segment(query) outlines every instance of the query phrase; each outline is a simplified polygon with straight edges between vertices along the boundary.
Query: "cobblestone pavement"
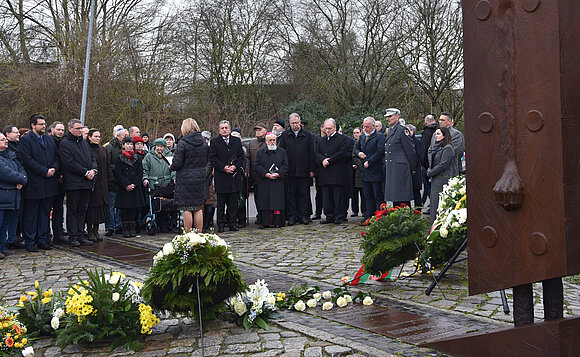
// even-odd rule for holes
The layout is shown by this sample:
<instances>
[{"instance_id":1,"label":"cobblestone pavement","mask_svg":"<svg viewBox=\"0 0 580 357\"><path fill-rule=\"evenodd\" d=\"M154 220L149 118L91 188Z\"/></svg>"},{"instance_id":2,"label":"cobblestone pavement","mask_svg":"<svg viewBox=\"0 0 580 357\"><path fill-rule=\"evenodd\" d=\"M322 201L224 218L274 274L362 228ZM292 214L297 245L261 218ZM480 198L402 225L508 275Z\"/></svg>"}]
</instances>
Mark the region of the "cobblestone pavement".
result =
<instances>
[{"instance_id":1,"label":"cobblestone pavement","mask_svg":"<svg viewBox=\"0 0 580 357\"><path fill-rule=\"evenodd\" d=\"M272 229L258 229L254 226L239 231L220 234L231 246L236 261L246 281L251 283L257 278L264 278L273 290L287 290L292 284L305 282L326 289L338 286L343 275L353 276L360 266L360 227L352 222L341 226L314 224ZM224 319L204 323L204 356L381 356L402 355L407 356L442 355L435 351L422 348L322 318L311 312L307 314L283 311L277 320L272 321L270 331L256 330L247 331ZM376 304L441 319L477 330L511 326L512 316L504 314L499 293L485 294L469 297L467 293L467 273L466 262L461 262L451 268L440 284L446 299L437 288L428 297L423 293L433 279L429 275L403 276L414 271L411 263L394 271L392 280L384 282L373 282L362 284L352 289L372 292ZM111 269L123 272L133 279L143 280L148 269L101 257L73 248L57 246L56 249L33 254L22 251L0 262L0 301L14 305L23 291L30 290L35 279L56 290L65 289L85 267ZM151 356L202 356L199 324L186 317L164 316L152 335L145 338L145 348L138 353L120 348L110 352L108 345L70 346L63 350L56 345L54 339L44 338L33 342L38 356L117 356L128 355ZM159 235L125 239L116 236L111 240L128 242L142 248L154 250L159 249L172 236ZM567 316L580 314L580 296L577 284L565 280L565 304ZM541 299L541 284L535 284L536 316L540 321L543 315ZM506 292L511 308L511 290Z\"/></svg>"}]
</instances>

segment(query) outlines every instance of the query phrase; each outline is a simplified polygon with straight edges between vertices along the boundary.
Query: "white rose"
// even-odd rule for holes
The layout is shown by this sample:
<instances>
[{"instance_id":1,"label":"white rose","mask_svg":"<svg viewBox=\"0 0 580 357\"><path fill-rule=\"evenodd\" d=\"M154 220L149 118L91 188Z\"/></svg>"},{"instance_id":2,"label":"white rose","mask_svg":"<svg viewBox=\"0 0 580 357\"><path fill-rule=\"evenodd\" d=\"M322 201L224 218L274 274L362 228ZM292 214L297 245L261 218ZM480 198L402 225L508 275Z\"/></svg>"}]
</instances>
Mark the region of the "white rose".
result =
<instances>
[{"instance_id":1,"label":"white rose","mask_svg":"<svg viewBox=\"0 0 580 357\"><path fill-rule=\"evenodd\" d=\"M312 308L316 307L318 302L317 299L313 298L314 299L309 299L306 304L307 304L308 307Z\"/></svg>"},{"instance_id":2,"label":"white rose","mask_svg":"<svg viewBox=\"0 0 580 357\"><path fill-rule=\"evenodd\" d=\"M22 355L25 357L34 357L35 353L34 354L34 350L32 346L30 346L22 350Z\"/></svg>"},{"instance_id":3,"label":"white rose","mask_svg":"<svg viewBox=\"0 0 580 357\"><path fill-rule=\"evenodd\" d=\"M459 189L459 193L462 195L465 195L466 194L466 190L465 187L463 187Z\"/></svg>"},{"instance_id":4,"label":"white rose","mask_svg":"<svg viewBox=\"0 0 580 357\"><path fill-rule=\"evenodd\" d=\"M54 316L51 320L51 327L55 330L59 328L60 322L59 318L55 317Z\"/></svg>"},{"instance_id":5,"label":"white rose","mask_svg":"<svg viewBox=\"0 0 580 357\"><path fill-rule=\"evenodd\" d=\"M338 298L336 302L339 307L344 307L348 304L347 300L343 297L342 296Z\"/></svg>"},{"instance_id":6,"label":"white rose","mask_svg":"<svg viewBox=\"0 0 580 357\"><path fill-rule=\"evenodd\" d=\"M246 304L240 301L236 301L234 305L234 311L240 316L242 316L247 310Z\"/></svg>"},{"instance_id":7,"label":"white rose","mask_svg":"<svg viewBox=\"0 0 580 357\"><path fill-rule=\"evenodd\" d=\"M332 296L330 291L327 290L322 293L322 297L327 300L330 300Z\"/></svg>"},{"instance_id":8,"label":"white rose","mask_svg":"<svg viewBox=\"0 0 580 357\"><path fill-rule=\"evenodd\" d=\"M367 306L371 305L373 304L373 300L370 296L366 296L363 301L363 304Z\"/></svg>"},{"instance_id":9,"label":"white rose","mask_svg":"<svg viewBox=\"0 0 580 357\"><path fill-rule=\"evenodd\" d=\"M266 303L272 306L274 306L276 301L276 299L274 295L273 294L269 294L266 298Z\"/></svg>"},{"instance_id":10,"label":"white rose","mask_svg":"<svg viewBox=\"0 0 580 357\"><path fill-rule=\"evenodd\" d=\"M116 302L119 300L120 296L120 294L116 292L112 294L112 299L115 303Z\"/></svg>"},{"instance_id":11,"label":"white rose","mask_svg":"<svg viewBox=\"0 0 580 357\"><path fill-rule=\"evenodd\" d=\"M121 276L116 274L114 275L112 275L109 279L109 283L113 285L115 285L120 282Z\"/></svg>"},{"instance_id":12,"label":"white rose","mask_svg":"<svg viewBox=\"0 0 580 357\"><path fill-rule=\"evenodd\" d=\"M333 308L333 303L329 301L327 302L325 302L322 306L322 310L329 310Z\"/></svg>"},{"instance_id":13,"label":"white rose","mask_svg":"<svg viewBox=\"0 0 580 357\"><path fill-rule=\"evenodd\" d=\"M166 243L163 247L163 254L166 255L173 254L175 252L173 247L172 243Z\"/></svg>"},{"instance_id":14,"label":"white rose","mask_svg":"<svg viewBox=\"0 0 580 357\"><path fill-rule=\"evenodd\" d=\"M444 238L447 237L448 233L448 230L447 229L443 227L443 228L440 229L440 236Z\"/></svg>"},{"instance_id":15,"label":"white rose","mask_svg":"<svg viewBox=\"0 0 580 357\"><path fill-rule=\"evenodd\" d=\"M298 311L303 311L307 308L306 307L305 303L301 300L298 301L298 302L294 304L294 308Z\"/></svg>"},{"instance_id":16,"label":"white rose","mask_svg":"<svg viewBox=\"0 0 580 357\"><path fill-rule=\"evenodd\" d=\"M64 310L62 308L58 308L53 312L53 316L59 319L64 315Z\"/></svg>"},{"instance_id":17,"label":"white rose","mask_svg":"<svg viewBox=\"0 0 580 357\"><path fill-rule=\"evenodd\" d=\"M313 298L317 300L318 302L321 298L323 296L319 293L315 293L314 295L313 293Z\"/></svg>"},{"instance_id":18,"label":"white rose","mask_svg":"<svg viewBox=\"0 0 580 357\"><path fill-rule=\"evenodd\" d=\"M344 297L348 303L352 303L352 296L350 295L344 295Z\"/></svg>"},{"instance_id":19,"label":"white rose","mask_svg":"<svg viewBox=\"0 0 580 357\"><path fill-rule=\"evenodd\" d=\"M457 222L454 222L452 225L453 228L459 228L460 226L461 225Z\"/></svg>"}]
</instances>

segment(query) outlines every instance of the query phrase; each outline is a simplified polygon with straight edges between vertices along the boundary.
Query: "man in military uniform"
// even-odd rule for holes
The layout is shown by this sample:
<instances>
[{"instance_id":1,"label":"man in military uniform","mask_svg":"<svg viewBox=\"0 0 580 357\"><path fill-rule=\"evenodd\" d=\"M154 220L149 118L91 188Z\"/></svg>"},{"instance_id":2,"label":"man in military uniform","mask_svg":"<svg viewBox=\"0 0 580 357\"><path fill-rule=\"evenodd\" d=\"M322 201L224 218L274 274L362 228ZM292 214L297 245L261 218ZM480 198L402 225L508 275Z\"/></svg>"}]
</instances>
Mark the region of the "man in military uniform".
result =
<instances>
[{"instance_id":1,"label":"man in military uniform","mask_svg":"<svg viewBox=\"0 0 580 357\"><path fill-rule=\"evenodd\" d=\"M400 111L395 108L387 108L385 116L389 126L388 133L385 144L386 179L385 182L385 201L392 201L394 206L398 206L403 203L410 206L410 201L413 200L413 187L411 169L415 167L416 159L415 150L415 146L409 130L399 123L400 115Z\"/></svg>"}]
</instances>

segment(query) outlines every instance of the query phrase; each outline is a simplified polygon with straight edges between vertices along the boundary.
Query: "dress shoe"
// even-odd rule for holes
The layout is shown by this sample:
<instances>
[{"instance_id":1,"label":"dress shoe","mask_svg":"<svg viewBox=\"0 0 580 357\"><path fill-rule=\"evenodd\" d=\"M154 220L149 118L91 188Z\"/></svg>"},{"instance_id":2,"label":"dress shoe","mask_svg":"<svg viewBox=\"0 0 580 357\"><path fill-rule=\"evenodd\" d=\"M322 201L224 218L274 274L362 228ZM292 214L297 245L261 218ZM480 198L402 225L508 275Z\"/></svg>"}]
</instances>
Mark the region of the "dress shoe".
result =
<instances>
[{"instance_id":1,"label":"dress shoe","mask_svg":"<svg viewBox=\"0 0 580 357\"><path fill-rule=\"evenodd\" d=\"M37 246L38 246L38 248L45 250L50 250L53 248L47 243L43 243L39 242Z\"/></svg>"},{"instance_id":2,"label":"dress shoe","mask_svg":"<svg viewBox=\"0 0 580 357\"><path fill-rule=\"evenodd\" d=\"M357 217L358 215L358 213L353 213L349 216L353 217Z\"/></svg>"},{"instance_id":3,"label":"dress shoe","mask_svg":"<svg viewBox=\"0 0 580 357\"><path fill-rule=\"evenodd\" d=\"M69 240L63 236L57 236L53 238L53 242L57 244L68 244L69 242Z\"/></svg>"},{"instance_id":4,"label":"dress shoe","mask_svg":"<svg viewBox=\"0 0 580 357\"><path fill-rule=\"evenodd\" d=\"M38 247L34 244L30 245L28 245L26 246L26 250L29 252L38 252Z\"/></svg>"},{"instance_id":5,"label":"dress shoe","mask_svg":"<svg viewBox=\"0 0 580 357\"><path fill-rule=\"evenodd\" d=\"M218 227L218 233L222 233L226 230L225 229L224 227Z\"/></svg>"},{"instance_id":6,"label":"dress shoe","mask_svg":"<svg viewBox=\"0 0 580 357\"><path fill-rule=\"evenodd\" d=\"M229 231L239 231L238 225L233 225L229 227Z\"/></svg>"},{"instance_id":7,"label":"dress shoe","mask_svg":"<svg viewBox=\"0 0 580 357\"><path fill-rule=\"evenodd\" d=\"M15 252L8 250L6 250L2 252L5 256L7 256L14 255L15 253Z\"/></svg>"},{"instance_id":8,"label":"dress shoe","mask_svg":"<svg viewBox=\"0 0 580 357\"><path fill-rule=\"evenodd\" d=\"M313 220L317 220L321 219L321 215L317 214L312 217Z\"/></svg>"},{"instance_id":9,"label":"dress shoe","mask_svg":"<svg viewBox=\"0 0 580 357\"><path fill-rule=\"evenodd\" d=\"M307 225L309 224L309 220L306 218L301 218L299 222L301 223L299 224Z\"/></svg>"},{"instance_id":10,"label":"dress shoe","mask_svg":"<svg viewBox=\"0 0 580 357\"><path fill-rule=\"evenodd\" d=\"M0 260L7 258L6 257L6 255L2 252L0 252Z\"/></svg>"},{"instance_id":11,"label":"dress shoe","mask_svg":"<svg viewBox=\"0 0 580 357\"><path fill-rule=\"evenodd\" d=\"M348 222L348 218L344 217L343 219L342 217L342 222Z\"/></svg>"},{"instance_id":12,"label":"dress shoe","mask_svg":"<svg viewBox=\"0 0 580 357\"><path fill-rule=\"evenodd\" d=\"M339 219L340 220L336 220L334 223L337 225L339 225L343 223L343 221Z\"/></svg>"},{"instance_id":13,"label":"dress shoe","mask_svg":"<svg viewBox=\"0 0 580 357\"><path fill-rule=\"evenodd\" d=\"M296 219L293 217L291 217L288 221L287 225L290 226L292 226L296 224Z\"/></svg>"},{"instance_id":14,"label":"dress shoe","mask_svg":"<svg viewBox=\"0 0 580 357\"><path fill-rule=\"evenodd\" d=\"M25 249L26 247L26 245L21 242L17 241L16 242L10 243L7 246L8 249Z\"/></svg>"},{"instance_id":15,"label":"dress shoe","mask_svg":"<svg viewBox=\"0 0 580 357\"><path fill-rule=\"evenodd\" d=\"M108 229L105 234L105 236L107 236L108 237L113 236L114 232L113 230Z\"/></svg>"},{"instance_id":16,"label":"dress shoe","mask_svg":"<svg viewBox=\"0 0 580 357\"><path fill-rule=\"evenodd\" d=\"M79 241L77 239L71 238L69 241L69 246L74 247L79 247L80 245Z\"/></svg>"},{"instance_id":17,"label":"dress shoe","mask_svg":"<svg viewBox=\"0 0 580 357\"><path fill-rule=\"evenodd\" d=\"M330 224L335 222L331 220L323 220L325 221L321 221L320 224Z\"/></svg>"},{"instance_id":18,"label":"dress shoe","mask_svg":"<svg viewBox=\"0 0 580 357\"><path fill-rule=\"evenodd\" d=\"M87 239L83 238L81 238L80 240L79 238L79 242L81 246L88 246L93 245L93 242Z\"/></svg>"}]
</instances>

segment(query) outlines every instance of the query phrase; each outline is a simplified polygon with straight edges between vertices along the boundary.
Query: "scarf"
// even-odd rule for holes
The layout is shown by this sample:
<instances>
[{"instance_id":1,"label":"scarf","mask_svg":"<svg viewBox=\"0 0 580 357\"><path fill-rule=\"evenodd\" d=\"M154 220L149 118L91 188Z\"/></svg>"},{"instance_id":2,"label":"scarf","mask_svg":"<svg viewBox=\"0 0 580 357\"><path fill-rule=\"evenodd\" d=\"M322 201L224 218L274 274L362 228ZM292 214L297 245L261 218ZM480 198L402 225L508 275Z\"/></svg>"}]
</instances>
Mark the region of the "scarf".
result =
<instances>
[{"instance_id":1,"label":"scarf","mask_svg":"<svg viewBox=\"0 0 580 357\"><path fill-rule=\"evenodd\" d=\"M128 152L124 150L123 149L122 154L123 154L130 160L132 160L135 152L133 151L135 150L132 150Z\"/></svg>"}]
</instances>

